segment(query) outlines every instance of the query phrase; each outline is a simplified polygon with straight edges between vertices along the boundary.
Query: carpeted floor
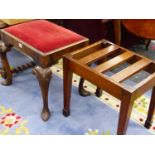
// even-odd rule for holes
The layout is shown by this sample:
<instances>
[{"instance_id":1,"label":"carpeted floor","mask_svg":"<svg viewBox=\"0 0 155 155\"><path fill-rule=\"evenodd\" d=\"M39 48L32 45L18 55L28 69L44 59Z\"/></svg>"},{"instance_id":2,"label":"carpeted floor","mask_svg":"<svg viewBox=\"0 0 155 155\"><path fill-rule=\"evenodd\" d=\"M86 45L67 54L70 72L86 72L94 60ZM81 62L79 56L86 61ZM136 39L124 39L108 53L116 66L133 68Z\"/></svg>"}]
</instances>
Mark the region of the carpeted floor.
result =
<instances>
[{"instance_id":1,"label":"carpeted floor","mask_svg":"<svg viewBox=\"0 0 155 155\"><path fill-rule=\"evenodd\" d=\"M52 68L54 75L50 85L49 96L49 107L52 114L50 118L47 122L43 122L40 117L42 106L42 101L39 86L35 76L31 72L31 68L25 71L14 76L13 85L7 87L0 85L0 134L35 134L39 135L41 134L45 135L50 134L55 135L70 135L99 134L116 134L118 118L119 113L116 111L119 111L119 101L108 94L104 91L101 98L96 98L93 94L89 97L82 97L78 95L77 87L79 76L78 78L75 74L73 82L74 86L72 91L71 108L71 115L66 118L62 115L63 99L63 92L62 69L61 62ZM149 131L143 127L149 102L149 98L151 91L148 91L146 95L141 97L135 102L132 115L132 119L129 124L127 134L138 135L145 135L154 134L154 124ZM9 58L12 66L14 67L24 63L28 61L28 59L15 51L15 50L9 53ZM149 49L149 51L142 50L142 54L145 53L149 55L151 50L151 58L155 58L154 49L154 45L152 44ZM85 87L91 91L94 91L94 86L87 82ZM140 45L140 46L133 47L133 50L142 49L144 48Z\"/></svg>"}]
</instances>

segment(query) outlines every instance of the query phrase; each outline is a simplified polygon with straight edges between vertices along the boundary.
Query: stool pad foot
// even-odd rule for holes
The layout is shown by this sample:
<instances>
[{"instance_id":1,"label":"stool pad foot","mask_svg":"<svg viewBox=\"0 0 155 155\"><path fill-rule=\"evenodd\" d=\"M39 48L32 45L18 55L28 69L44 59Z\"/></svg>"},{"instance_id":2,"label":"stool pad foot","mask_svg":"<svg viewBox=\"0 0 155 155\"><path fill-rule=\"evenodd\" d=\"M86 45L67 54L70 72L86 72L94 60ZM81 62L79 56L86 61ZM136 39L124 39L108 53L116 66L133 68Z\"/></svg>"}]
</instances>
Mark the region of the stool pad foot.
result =
<instances>
[{"instance_id":1,"label":"stool pad foot","mask_svg":"<svg viewBox=\"0 0 155 155\"><path fill-rule=\"evenodd\" d=\"M46 110L43 110L41 114L41 117L43 121L47 121L48 120L50 116L50 112Z\"/></svg>"},{"instance_id":2,"label":"stool pad foot","mask_svg":"<svg viewBox=\"0 0 155 155\"><path fill-rule=\"evenodd\" d=\"M152 123L146 120L144 126L148 129L151 127Z\"/></svg>"},{"instance_id":3,"label":"stool pad foot","mask_svg":"<svg viewBox=\"0 0 155 155\"><path fill-rule=\"evenodd\" d=\"M66 118L67 117L70 115L70 111L68 110L69 111L63 110L63 114Z\"/></svg>"}]
</instances>

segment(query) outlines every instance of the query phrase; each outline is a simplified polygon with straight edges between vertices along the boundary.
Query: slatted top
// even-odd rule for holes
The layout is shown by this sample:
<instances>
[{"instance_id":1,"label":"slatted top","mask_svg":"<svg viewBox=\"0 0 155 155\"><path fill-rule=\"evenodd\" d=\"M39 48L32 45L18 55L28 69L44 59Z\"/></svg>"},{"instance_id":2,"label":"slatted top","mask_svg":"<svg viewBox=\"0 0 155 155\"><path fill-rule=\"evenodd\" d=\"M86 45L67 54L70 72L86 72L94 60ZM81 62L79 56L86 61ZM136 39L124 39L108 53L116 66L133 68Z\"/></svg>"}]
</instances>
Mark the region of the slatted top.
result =
<instances>
[{"instance_id":1,"label":"slatted top","mask_svg":"<svg viewBox=\"0 0 155 155\"><path fill-rule=\"evenodd\" d=\"M151 81L151 85L154 81L153 85L155 85L155 62L149 59L137 54L136 53L124 48L120 46L118 46L106 40L102 40L86 47L73 53L72 54L72 59L79 64L86 67L90 69L99 75L100 75L104 78L108 79L116 84L124 86L128 88L129 87L133 89L134 91L139 88L148 83ZM137 84L134 85L136 86L124 85L124 81L125 81L135 75L142 71L148 72L148 76L142 80ZM119 69L119 71L115 72L110 71L113 70L120 66L124 66L123 69ZM106 73L108 72L112 72L112 75L108 76Z\"/></svg>"}]
</instances>

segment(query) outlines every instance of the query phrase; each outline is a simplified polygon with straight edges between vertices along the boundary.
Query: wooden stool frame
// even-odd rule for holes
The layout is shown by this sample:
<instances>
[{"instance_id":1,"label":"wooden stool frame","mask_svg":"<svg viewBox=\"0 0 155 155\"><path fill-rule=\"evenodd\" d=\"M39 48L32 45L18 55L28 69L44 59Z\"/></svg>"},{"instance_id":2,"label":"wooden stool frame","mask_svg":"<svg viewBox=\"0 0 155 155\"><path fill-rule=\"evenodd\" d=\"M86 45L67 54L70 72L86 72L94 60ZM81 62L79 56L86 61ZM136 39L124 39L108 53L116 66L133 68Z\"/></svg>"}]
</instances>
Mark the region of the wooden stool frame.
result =
<instances>
[{"instance_id":1,"label":"wooden stool frame","mask_svg":"<svg viewBox=\"0 0 155 155\"><path fill-rule=\"evenodd\" d=\"M47 53L43 53L40 51L34 48L28 44L24 42L18 38L12 35L4 30L1 30L0 52L0 56L3 68L0 71L1 75L5 80L1 83L4 85L8 85L12 84L12 76L13 74L23 70L30 67L36 66L33 70L33 72L36 76L41 90L43 101L43 107L42 111L41 116L44 121L48 120L50 116L50 112L48 106L48 92L50 81L52 76L52 72L50 67L58 62L59 59L65 54L69 52L72 52L76 50L84 47L88 45L89 43L89 39L87 38L82 39L81 41L75 42L74 43L55 50ZM27 56L33 59L33 61L32 62L12 70L11 71L10 66L7 57L7 52L11 51L11 48L15 48L18 51Z\"/></svg>"}]
</instances>

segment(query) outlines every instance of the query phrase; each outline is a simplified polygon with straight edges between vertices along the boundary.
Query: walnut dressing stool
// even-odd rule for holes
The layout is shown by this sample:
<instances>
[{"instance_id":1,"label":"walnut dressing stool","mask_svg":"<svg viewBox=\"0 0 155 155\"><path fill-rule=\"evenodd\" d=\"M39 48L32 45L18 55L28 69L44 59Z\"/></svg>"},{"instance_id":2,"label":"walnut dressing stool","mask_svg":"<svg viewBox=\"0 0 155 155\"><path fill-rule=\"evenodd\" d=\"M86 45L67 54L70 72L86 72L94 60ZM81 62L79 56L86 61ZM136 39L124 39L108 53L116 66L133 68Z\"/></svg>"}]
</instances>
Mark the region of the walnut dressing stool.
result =
<instances>
[{"instance_id":1,"label":"walnut dressing stool","mask_svg":"<svg viewBox=\"0 0 155 155\"><path fill-rule=\"evenodd\" d=\"M37 66L33 70L33 72L36 76L39 82L42 94L43 100L43 108L41 117L44 121L48 120L50 114L48 106L48 90L52 72L50 68L52 65L56 64L59 59L66 53L71 52L80 48L87 46L89 42L87 38L80 35L62 27L50 22L43 20L35 20L13 26L1 30L1 34L0 53L3 69L4 71L2 76L5 78L4 85L8 85L12 83L12 72L10 69L9 63L7 57L7 51L11 51L11 47L15 48L22 53L32 58Z\"/></svg>"},{"instance_id":2,"label":"walnut dressing stool","mask_svg":"<svg viewBox=\"0 0 155 155\"><path fill-rule=\"evenodd\" d=\"M91 82L100 88L108 92L108 93L121 100L121 104L118 125L117 134L125 134L127 129L128 122L130 117L134 101L136 99L141 95L151 88L153 88L151 100L149 110L145 124L145 127L149 128L150 127L155 107L155 62L150 60L124 48L116 45L106 40L102 40L79 50L75 52L66 54L63 59L64 73L64 107L63 112L64 116L69 116L70 112L70 102L71 90L72 76L73 72L79 75L83 78ZM128 78L143 70L150 74L137 84L131 86L131 85L123 82L128 79ZM115 68L125 63L129 64L124 68L111 76L108 76L105 72ZM98 61L102 62L100 64L95 66L90 64L96 63Z\"/></svg>"}]
</instances>

